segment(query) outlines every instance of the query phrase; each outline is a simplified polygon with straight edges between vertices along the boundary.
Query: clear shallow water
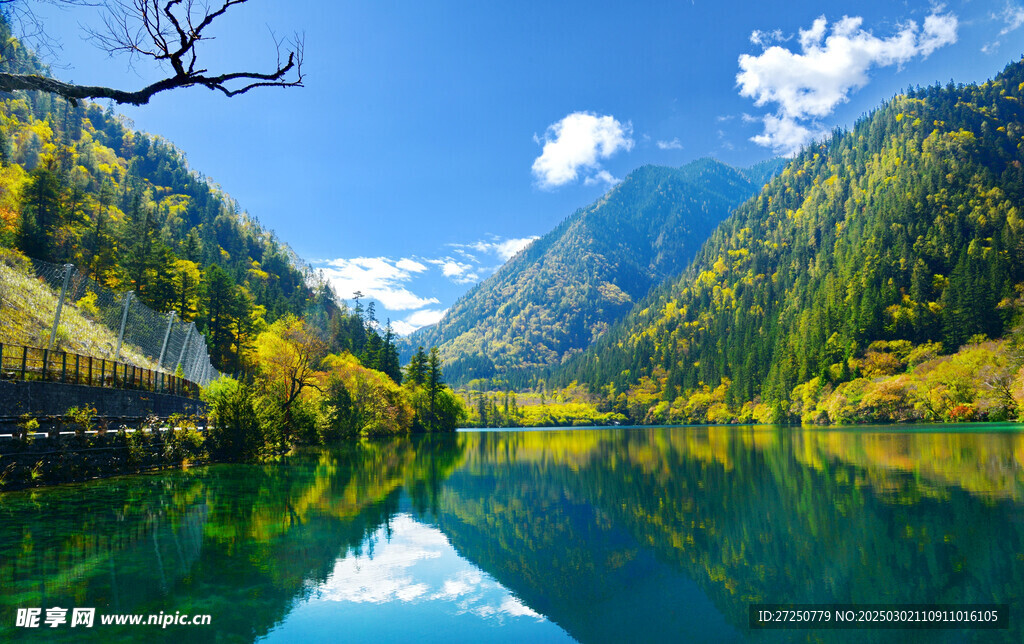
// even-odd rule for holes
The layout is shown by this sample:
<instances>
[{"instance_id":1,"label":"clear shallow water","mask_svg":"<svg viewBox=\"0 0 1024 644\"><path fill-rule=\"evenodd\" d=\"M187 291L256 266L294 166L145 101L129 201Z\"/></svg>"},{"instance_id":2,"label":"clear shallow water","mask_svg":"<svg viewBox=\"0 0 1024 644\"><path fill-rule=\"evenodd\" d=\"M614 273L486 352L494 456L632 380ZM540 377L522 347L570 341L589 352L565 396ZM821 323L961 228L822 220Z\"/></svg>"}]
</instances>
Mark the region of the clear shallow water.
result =
<instances>
[{"instance_id":1,"label":"clear shallow water","mask_svg":"<svg viewBox=\"0 0 1024 644\"><path fill-rule=\"evenodd\" d=\"M1024 635L1024 438L1015 425L966 427L862 428L852 431L712 427L482 432L364 444L300 454L273 466L225 465L0 495L0 638L213 641L571 641L673 640L712 641L1021 641ZM746 625L749 602L1010 603L1009 631L750 631ZM171 627L15 628L17 607L95 607L98 613L208 613L212 626Z\"/></svg>"}]
</instances>

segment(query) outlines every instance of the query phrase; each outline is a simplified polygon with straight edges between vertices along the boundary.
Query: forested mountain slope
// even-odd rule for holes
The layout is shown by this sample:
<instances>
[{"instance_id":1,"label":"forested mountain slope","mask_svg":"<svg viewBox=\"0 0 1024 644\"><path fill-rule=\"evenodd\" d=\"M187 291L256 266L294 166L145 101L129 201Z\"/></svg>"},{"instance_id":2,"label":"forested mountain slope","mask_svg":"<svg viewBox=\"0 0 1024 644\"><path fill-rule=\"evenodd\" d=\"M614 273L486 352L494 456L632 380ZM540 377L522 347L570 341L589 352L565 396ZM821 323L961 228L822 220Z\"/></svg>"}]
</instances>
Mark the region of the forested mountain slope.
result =
<instances>
[{"instance_id":1,"label":"forested mountain slope","mask_svg":"<svg viewBox=\"0 0 1024 644\"><path fill-rule=\"evenodd\" d=\"M713 228L735 207L759 188L741 171L711 159L701 159L681 168L646 166L636 170L591 206L580 210L518 254L502 268L459 300L438 324L414 334L412 344L439 345L448 375L455 381L484 377L511 376L530 368L557 365L601 336L656 284L684 269ZM779 164L767 163L753 169L756 177L771 173Z\"/></svg>"},{"instance_id":2,"label":"forested mountain slope","mask_svg":"<svg viewBox=\"0 0 1024 644\"><path fill-rule=\"evenodd\" d=\"M658 416L683 405L696 392L718 390L723 404L735 409L748 400L788 405L796 386L814 380L815 387L831 387L855 378L894 372L868 362L906 362L914 346L952 353L967 342L1002 336L1009 329L1024 283L1024 62L1016 62L986 84L920 88L898 96L858 122L850 132L835 132L827 141L806 148L752 200L742 206L718 228L682 277L656 290L598 344L555 374L553 385L579 380L621 399L627 390L637 405L630 413L636 421L658 406Z\"/></svg>"},{"instance_id":3,"label":"forested mountain slope","mask_svg":"<svg viewBox=\"0 0 1024 644\"><path fill-rule=\"evenodd\" d=\"M167 141L132 129L129 121L94 103L80 101L77 106L44 92L0 93L0 246L13 247L33 259L74 264L103 284L120 291L133 290L138 300L159 311L176 310L179 320L194 321L207 338L215 367L226 372L245 370L254 337L262 328L287 314L304 316L330 336L332 348L363 354L372 332L360 318L339 308L332 293L289 248L208 179L188 167L184 154ZM33 53L21 45L0 18L0 72L48 74ZM397 374L397 353L390 369Z\"/></svg>"}]
</instances>

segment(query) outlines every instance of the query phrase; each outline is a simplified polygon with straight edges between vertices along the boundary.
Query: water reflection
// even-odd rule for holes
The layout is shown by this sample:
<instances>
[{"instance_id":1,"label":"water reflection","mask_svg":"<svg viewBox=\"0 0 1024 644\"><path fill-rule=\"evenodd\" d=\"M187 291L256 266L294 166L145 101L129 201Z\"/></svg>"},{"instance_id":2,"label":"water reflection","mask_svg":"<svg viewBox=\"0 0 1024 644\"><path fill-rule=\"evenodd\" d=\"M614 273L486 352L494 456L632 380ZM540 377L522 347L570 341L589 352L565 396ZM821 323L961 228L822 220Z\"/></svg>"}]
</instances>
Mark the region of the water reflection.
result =
<instances>
[{"instance_id":1,"label":"water reflection","mask_svg":"<svg viewBox=\"0 0 1024 644\"><path fill-rule=\"evenodd\" d=\"M367 547L363 553L350 552L336 562L333 572L265 640L271 642L289 642L334 632L344 632L348 641L395 640L421 640L425 634L448 641L572 641L561 630L524 604L491 577L460 556L438 528L421 523L406 513L400 513L367 539Z\"/></svg>"},{"instance_id":2,"label":"water reflection","mask_svg":"<svg viewBox=\"0 0 1024 644\"><path fill-rule=\"evenodd\" d=\"M820 640L1022 641L1024 570L1024 434L988 425L983 431L783 430L764 428L626 428L614 430L474 433L358 445L299 455L273 467L223 466L0 495L0 637L82 638L82 630L65 627L34 632L13 627L16 607L95 606L99 612L212 614L211 628L97 627L85 633L95 639L287 640L343 635L350 640L565 639L588 641L680 639L703 641L811 639ZM1010 631L750 632L746 623L749 602L1010 603L1012 607Z\"/></svg>"}]
</instances>

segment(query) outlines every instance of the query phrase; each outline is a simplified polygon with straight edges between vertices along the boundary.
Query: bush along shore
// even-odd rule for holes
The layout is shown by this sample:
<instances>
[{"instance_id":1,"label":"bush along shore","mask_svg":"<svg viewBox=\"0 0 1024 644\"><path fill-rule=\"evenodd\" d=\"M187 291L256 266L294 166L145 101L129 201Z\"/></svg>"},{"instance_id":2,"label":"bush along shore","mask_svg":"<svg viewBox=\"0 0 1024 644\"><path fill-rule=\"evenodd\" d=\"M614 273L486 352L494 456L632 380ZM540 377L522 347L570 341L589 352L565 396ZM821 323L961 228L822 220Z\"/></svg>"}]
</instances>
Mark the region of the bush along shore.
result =
<instances>
[{"instance_id":1,"label":"bush along shore","mask_svg":"<svg viewBox=\"0 0 1024 644\"><path fill-rule=\"evenodd\" d=\"M163 419L152 416L132 422L121 422L115 431L109 428L109 420L95 418L91 409L72 409L64 416L49 420L46 436L37 435L41 427L38 419L25 417L19 423L12 438L0 440L0 492L39 486L84 481L93 479L203 463L210 461L206 418L191 416L173 416Z\"/></svg>"}]
</instances>

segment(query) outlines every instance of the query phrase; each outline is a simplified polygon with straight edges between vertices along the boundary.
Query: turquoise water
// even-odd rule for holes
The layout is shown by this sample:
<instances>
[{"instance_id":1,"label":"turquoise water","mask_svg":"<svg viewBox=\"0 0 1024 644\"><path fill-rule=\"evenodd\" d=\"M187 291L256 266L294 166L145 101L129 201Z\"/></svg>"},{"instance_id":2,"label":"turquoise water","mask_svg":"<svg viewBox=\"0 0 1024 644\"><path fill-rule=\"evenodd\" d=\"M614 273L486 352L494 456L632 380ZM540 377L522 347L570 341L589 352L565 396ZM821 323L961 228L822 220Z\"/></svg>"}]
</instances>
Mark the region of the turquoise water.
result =
<instances>
[{"instance_id":1,"label":"turquoise water","mask_svg":"<svg viewBox=\"0 0 1024 644\"><path fill-rule=\"evenodd\" d=\"M1015 425L837 430L711 427L463 432L455 435L386 441L301 452L274 466L221 465L0 495L0 639L186 641L648 641L1022 641L1024 627L1024 436ZM997 631L754 631L747 626L751 602L854 603L997 603L1011 606L1010 629ZM18 608L51 608L96 608L95 626L16 627ZM114 614L210 614L209 626L102 625L99 617Z\"/></svg>"}]
</instances>

